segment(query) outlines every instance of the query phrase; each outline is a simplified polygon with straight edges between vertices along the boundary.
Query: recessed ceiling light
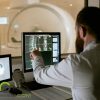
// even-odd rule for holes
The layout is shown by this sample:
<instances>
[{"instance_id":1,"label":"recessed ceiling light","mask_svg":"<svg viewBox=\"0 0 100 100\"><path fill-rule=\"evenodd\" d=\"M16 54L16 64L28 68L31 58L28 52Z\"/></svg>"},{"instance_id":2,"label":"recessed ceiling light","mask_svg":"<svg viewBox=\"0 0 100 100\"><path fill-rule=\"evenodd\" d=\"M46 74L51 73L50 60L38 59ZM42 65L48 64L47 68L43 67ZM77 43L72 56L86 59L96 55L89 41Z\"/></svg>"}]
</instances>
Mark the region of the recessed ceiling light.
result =
<instances>
[{"instance_id":1,"label":"recessed ceiling light","mask_svg":"<svg viewBox=\"0 0 100 100\"><path fill-rule=\"evenodd\" d=\"M69 6L73 6L73 4L69 4Z\"/></svg>"},{"instance_id":2,"label":"recessed ceiling light","mask_svg":"<svg viewBox=\"0 0 100 100\"><path fill-rule=\"evenodd\" d=\"M11 9L11 7L7 6L9 7L6 7L7 10Z\"/></svg>"}]
</instances>

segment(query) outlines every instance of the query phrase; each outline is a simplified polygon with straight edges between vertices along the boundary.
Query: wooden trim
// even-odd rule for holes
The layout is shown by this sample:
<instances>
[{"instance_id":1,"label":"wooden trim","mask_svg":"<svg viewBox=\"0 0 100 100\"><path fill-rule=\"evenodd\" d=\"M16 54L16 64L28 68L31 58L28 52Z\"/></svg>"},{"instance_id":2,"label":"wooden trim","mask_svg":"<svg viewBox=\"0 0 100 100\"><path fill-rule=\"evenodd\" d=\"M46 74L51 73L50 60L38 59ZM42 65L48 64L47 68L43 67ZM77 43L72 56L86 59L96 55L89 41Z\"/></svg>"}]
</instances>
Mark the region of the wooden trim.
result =
<instances>
[{"instance_id":1,"label":"wooden trim","mask_svg":"<svg viewBox=\"0 0 100 100\"><path fill-rule=\"evenodd\" d=\"M87 7L88 7L88 0L84 0L84 6Z\"/></svg>"},{"instance_id":2,"label":"wooden trim","mask_svg":"<svg viewBox=\"0 0 100 100\"><path fill-rule=\"evenodd\" d=\"M100 7L100 0L99 1L99 9Z\"/></svg>"}]
</instances>

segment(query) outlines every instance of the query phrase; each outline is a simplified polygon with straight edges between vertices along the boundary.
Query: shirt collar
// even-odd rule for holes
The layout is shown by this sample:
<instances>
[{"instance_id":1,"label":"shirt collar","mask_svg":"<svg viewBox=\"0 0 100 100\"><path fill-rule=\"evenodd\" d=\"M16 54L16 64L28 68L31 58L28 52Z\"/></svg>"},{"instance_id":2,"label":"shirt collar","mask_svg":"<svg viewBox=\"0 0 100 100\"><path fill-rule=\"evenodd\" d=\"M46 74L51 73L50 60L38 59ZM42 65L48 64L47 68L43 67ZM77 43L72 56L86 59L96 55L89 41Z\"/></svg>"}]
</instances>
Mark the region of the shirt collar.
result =
<instances>
[{"instance_id":1,"label":"shirt collar","mask_svg":"<svg viewBox=\"0 0 100 100\"><path fill-rule=\"evenodd\" d=\"M95 47L97 46L95 45L97 45L95 41L91 41L93 42L88 43L86 47L84 48L83 52L91 49Z\"/></svg>"}]
</instances>

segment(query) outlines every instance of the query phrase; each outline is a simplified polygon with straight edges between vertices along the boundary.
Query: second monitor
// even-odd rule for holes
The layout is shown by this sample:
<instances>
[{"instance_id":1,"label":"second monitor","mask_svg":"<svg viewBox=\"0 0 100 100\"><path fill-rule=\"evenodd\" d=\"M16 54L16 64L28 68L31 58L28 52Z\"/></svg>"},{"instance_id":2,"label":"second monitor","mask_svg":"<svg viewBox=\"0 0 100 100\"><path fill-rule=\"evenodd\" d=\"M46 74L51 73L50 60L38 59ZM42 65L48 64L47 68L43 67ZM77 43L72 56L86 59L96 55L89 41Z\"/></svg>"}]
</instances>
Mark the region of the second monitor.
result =
<instances>
[{"instance_id":1,"label":"second monitor","mask_svg":"<svg viewBox=\"0 0 100 100\"><path fill-rule=\"evenodd\" d=\"M22 37L23 43L22 41L23 46L23 50L22 48L23 54L23 60L24 72L27 72L32 71L32 66L30 56L30 52L36 48L40 51L44 61L45 65L50 65L58 63L60 60L60 51L61 53L60 46L60 33L58 32L23 32Z\"/></svg>"}]
</instances>

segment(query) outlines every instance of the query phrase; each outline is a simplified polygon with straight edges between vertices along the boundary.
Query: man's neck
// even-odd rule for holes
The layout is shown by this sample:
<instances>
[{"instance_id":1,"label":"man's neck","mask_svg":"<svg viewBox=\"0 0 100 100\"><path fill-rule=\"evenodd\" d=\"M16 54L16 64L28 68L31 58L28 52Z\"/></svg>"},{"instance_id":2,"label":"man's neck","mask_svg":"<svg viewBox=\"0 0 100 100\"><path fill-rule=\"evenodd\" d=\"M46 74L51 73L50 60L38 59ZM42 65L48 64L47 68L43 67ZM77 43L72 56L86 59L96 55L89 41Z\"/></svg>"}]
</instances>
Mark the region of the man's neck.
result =
<instances>
[{"instance_id":1,"label":"man's neck","mask_svg":"<svg viewBox=\"0 0 100 100\"><path fill-rule=\"evenodd\" d=\"M87 35L84 39L84 49L90 42L95 41L95 37L91 35L87 34Z\"/></svg>"}]
</instances>

